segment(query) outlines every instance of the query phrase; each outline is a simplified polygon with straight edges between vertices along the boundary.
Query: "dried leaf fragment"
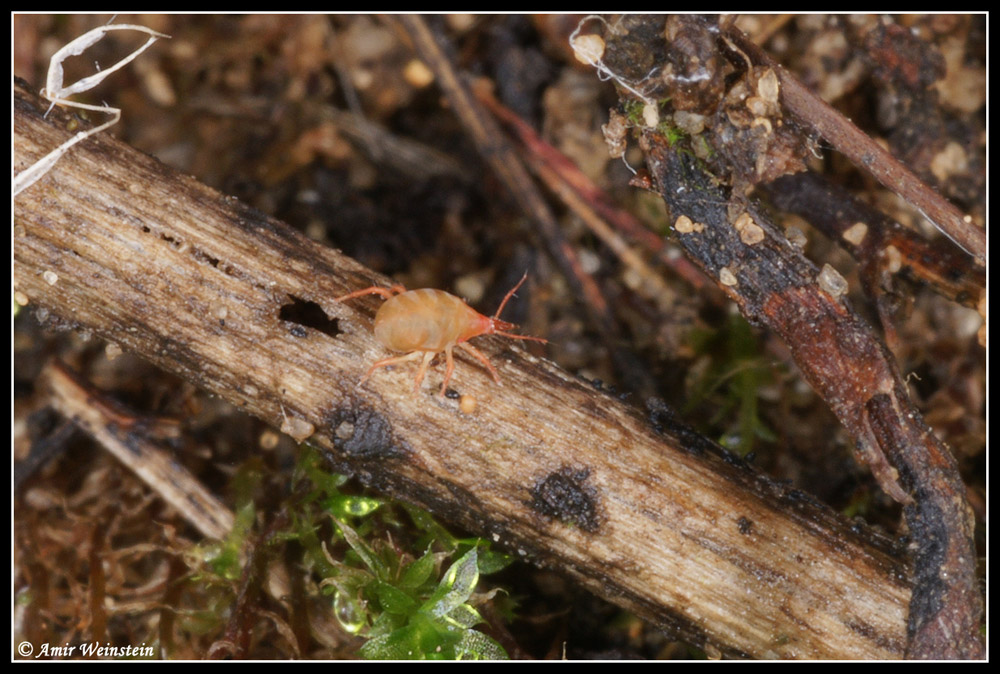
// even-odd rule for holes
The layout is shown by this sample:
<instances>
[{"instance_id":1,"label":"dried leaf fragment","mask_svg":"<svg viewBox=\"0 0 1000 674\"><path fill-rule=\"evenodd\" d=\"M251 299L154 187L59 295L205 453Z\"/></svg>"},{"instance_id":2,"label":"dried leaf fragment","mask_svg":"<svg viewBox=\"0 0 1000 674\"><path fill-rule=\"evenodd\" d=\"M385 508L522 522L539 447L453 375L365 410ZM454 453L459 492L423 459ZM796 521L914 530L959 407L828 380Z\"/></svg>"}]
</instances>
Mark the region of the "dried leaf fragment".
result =
<instances>
[{"instance_id":1,"label":"dried leaf fragment","mask_svg":"<svg viewBox=\"0 0 1000 674\"><path fill-rule=\"evenodd\" d=\"M80 132L15 176L12 186L12 196L15 196L45 175L73 145L117 123L122 110L105 105L98 106L85 104L69 100L68 96L94 88L107 77L133 60L160 38L168 36L143 26L122 24L118 25L107 25L96 28L75 39L51 56L46 86L40 93L52 103L110 114L112 119L96 127ZM112 30L136 30L150 35L146 43L112 66L64 87L63 82L64 73L62 63L70 57L81 54Z\"/></svg>"}]
</instances>

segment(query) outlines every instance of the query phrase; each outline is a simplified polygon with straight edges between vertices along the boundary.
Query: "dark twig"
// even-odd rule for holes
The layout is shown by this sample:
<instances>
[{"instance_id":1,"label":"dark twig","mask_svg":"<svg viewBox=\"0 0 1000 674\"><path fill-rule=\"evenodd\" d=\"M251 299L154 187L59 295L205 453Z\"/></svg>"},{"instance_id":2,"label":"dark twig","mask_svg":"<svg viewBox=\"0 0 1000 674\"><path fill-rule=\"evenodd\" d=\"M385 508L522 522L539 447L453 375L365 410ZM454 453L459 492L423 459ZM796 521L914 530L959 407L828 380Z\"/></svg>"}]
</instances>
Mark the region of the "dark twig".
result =
<instances>
[{"instance_id":1,"label":"dark twig","mask_svg":"<svg viewBox=\"0 0 1000 674\"><path fill-rule=\"evenodd\" d=\"M640 137L653 182L670 208L680 245L723 289L751 321L768 326L786 343L806 379L823 398L855 439L860 459L867 463L885 492L901 503L913 539L913 560L918 580L910 605L907 655L916 658L976 658L984 653L978 633L982 608L975 571L974 517L954 457L925 424L910 400L891 353L846 302L847 282L828 264L821 271L787 240L748 194L748 186L802 169L805 144L794 126L785 123L780 108L788 109L885 181L896 174L894 188L925 211L955 215L957 211L781 68L728 23L720 27L714 17L689 15L630 20L627 29L608 30L605 54L618 82L644 82L644 97L655 96L668 112L701 113L706 129L687 140L651 122L644 125ZM621 86L625 100L635 95L635 86ZM985 249L973 249L985 263ZM648 73L663 70L661 78Z\"/></svg>"},{"instance_id":2,"label":"dark twig","mask_svg":"<svg viewBox=\"0 0 1000 674\"><path fill-rule=\"evenodd\" d=\"M15 491L19 491L24 482L56 456L60 455L66 448L70 440L76 431L76 426L71 420L65 419L50 433L32 443L30 453L24 460L16 462L13 469L13 484Z\"/></svg>"},{"instance_id":3,"label":"dark twig","mask_svg":"<svg viewBox=\"0 0 1000 674\"><path fill-rule=\"evenodd\" d=\"M985 270L969 265L966 257L952 247L935 245L854 196L850 192L811 172L783 176L764 188L776 207L799 215L847 250L864 266L888 267L908 275L912 280L926 283L942 296L971 308L977 307L985 290ZM891 245L896 251L887 251Z\"/></svg>"},{"instance_id":4,"label":"dark twig","mask_svg":"<svg viewBox=\"0 0 1000 674\"><path fill-rule=\"evenodd\" d=\"M891 321L891 311L894 273L900 272L913 280L926 283L944 297L972 308L979 308L985 294L985 271L980 267L969 264L966 256L954 247L933 245L914 232L815 173L804 172L785 176L764 187L773 204L782 210L798 214L851 253L860 263L859 271L866 291L874 301L889 344L895 343L895 331Z\"/></svg>"},{"instance_id":5,"label":"dark twig","mask_svg":"<svg viewBox=\"0 0 1000 674\"><path fill-rule=\"evenodd\" d=\"M344 136L356 143L376 161L415 179L425 180L429 177L444 176L459 180L468 180L469 176L453 156L411 138L395 134L384 126L367 119L354 112L348 112L329 105L325 105L320 108L318 115L322 120L330 120Z\"/></svg>"},{"instance_id":6,"label":"dark twig","mask_svg":"<svg viewBox=\"0 0 1000 674\"><path fill-rule=\"evenodd\" d=\"M748 244L729 220L726 195L689 155L679 152L650 130L641 137L653 179L675 216L699 224L677 237L687 253L715 278L750 320L769 326L787 343L799 368L855 438L861 456L887 493L904 504L904 511L914 542L914 562L919 580L910 605L908 654L914 657L977 658L983 653L978 631L982 611L975 571L974 520L954 458L925 424L911 402L891 356L840 296L845 288L836 282L838 277L820 271L793 248L762 212L750 202L745 212L765 236Z\"/></svg>"},{"instance_id":7,"label":"dark twig","mask_svg":"<svg viewBox=\"0 0 1000 674\"><path fill-rule=\"evenodd\" d=\"M867 171L887 188L918 209L942 232L985 267L987 254L985 231L972 223L952 204L938 194L904 165L831 106L817 96L734 26L722 28L724 35L756 65L772 67L777 74L781 85L781 103L796 117L813 128L835 148L846 156L857 166Z\"/></svg>"}]
</instances>

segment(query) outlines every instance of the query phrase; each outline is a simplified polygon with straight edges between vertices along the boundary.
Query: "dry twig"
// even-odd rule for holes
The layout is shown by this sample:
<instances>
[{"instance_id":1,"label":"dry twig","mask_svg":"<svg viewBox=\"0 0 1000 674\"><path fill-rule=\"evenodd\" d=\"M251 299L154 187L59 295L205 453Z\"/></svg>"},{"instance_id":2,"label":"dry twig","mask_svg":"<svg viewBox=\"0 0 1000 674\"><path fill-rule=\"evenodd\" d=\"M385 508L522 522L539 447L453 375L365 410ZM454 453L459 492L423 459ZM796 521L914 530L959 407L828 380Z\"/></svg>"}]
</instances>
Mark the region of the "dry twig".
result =
<instances>
[{"instance_id":1,"label":"dry twig","mask_svg":"<svg viewBox=\"0 0 1000 674\"><path fill-rule=\"evenodd\" d=\"M670 254L673 250L628 212L613 205L607 194L600 190L571 160L545 141L526 123L486 91L476 91L478 98L511 129L525 149L524 157L531 167L568 208L574 211L599 238L622 259L623 263L640 271L641 275L655 284L661 283L646 268L644 261L635 259L636 254L629 250L623 237L634 240L657 255L658 259L694 288L700 290L707 287L704 275L685 258Z\"/></svg>"},{"instance_id":2,"label":"dry twig","mask_svg":"<svg viewBox=\"0 0 1000 674\"><path fill-rule=\"evenodd\" d=\"M134 472L168 503L175 508L206 537L221 540L230 532L234 521L233 514L167 453L155 446L145 438L146 425L143 420L118 409L63 365L55 364L46 369L43 378L51 393L52 404L63 416L74 421L81 429L94 438L124 465Z\"/></svg>"}]
</instances>

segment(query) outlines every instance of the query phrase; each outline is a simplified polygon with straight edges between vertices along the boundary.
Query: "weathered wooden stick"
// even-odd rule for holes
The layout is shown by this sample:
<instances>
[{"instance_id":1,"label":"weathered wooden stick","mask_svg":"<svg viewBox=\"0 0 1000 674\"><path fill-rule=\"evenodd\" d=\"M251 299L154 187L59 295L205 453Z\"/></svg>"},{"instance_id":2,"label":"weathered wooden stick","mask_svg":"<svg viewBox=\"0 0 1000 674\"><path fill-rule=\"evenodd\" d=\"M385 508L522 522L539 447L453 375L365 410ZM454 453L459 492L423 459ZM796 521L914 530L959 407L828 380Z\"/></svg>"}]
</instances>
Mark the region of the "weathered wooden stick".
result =
<instances>
[{"instance_id":1,"label":"weathered wooden stick","mask_svg":"<svg viewBox=\"0 0 1000 674\"><path fill-rule=\"evenodd\" d=\"M48 365L41 376L48 388L52 407L96 440L121 463L134 472L202 534L209 538L224 539L234 525L234 514L227 508L167 452L157 447L135 428L145 426L143 420L113 408L107 397L97 395L81 381L75 373L57 361Z\"/></svg>"},{"instance_id":2,"label":"weathered wooden stick","mask_svg":"<svg viewBox=\"0 0 1000 674\"><path fill-rule=\"evenodd\" d=\"M643 132L641 141L654 182L675 215L697 225L677 226L680 245L708 273L714 275L745 316L772 329L788 346L805 379L819 393L854 437L859 455L888 494L903 504L918 582L912 588L908 656L924 658L978 658L984 653L978 632L982 609L975 569L974 518L954 457L924 422L910 400L902 378L888 352L848 304L840 299L847 285L831 268L820 270L798 253L758 206L750 202L735 223L743 222L744 233L729 221L726 197L710 176L700 170L692 156L680 153L654 132ZM745 236L751 224L758 229L758 236Z\"/></svg>"},{"instance_id":3,"label":"weathered wooden stick","mask_svg":"<svg viewBox=\"0 0 1000 674\"><path fill-rule=\"evenodd\" d=\"M500 338L488 337L476 342L498 369L505 385L498 387L477 360L460 355L452 387L478 400L474 412L463 414L454 399L438 399L433 382L417 394L412 393L412 369L380 370L360 388L356 384L373 360L388 355L370 333L377 297L339 305L330 299L384 279L348 258L104 135L80 143L48 173L14 200L14 290L46 323L93 332L141 356L326 451L331 467L479 533L534 563L556 568L606 598L709 650L735 656L798 658L895 658L903 654L911 580L887 541L844 520L801 492L776 484L678 423L665 407L652 404L649 417ZM43 118L47 104L15 85L15 173L71 135L69 119L58 110ZM299 324L283 306L314 302L330 317L330 325Z\"/></svg>"}]
</instances>

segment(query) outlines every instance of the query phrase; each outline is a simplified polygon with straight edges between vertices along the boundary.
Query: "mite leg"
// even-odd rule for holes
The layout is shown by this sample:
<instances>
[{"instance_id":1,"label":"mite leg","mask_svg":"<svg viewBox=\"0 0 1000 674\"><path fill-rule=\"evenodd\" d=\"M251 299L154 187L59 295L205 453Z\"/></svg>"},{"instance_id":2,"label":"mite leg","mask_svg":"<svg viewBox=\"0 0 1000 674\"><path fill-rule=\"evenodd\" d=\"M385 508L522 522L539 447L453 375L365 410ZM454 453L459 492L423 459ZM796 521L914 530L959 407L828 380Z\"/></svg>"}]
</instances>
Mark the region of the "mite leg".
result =
<instances>
[{"instance_id":1,"label":"mite leg","mask_svg":"<svg viewBox=\"0 0 1000 674\"><path fill-rule=\"evenodd\" d=\"M411 360L414 360L424 354L420 351L415 351L402 356L388 358L375 362L364 377L359 381L359 386L369 379L375 371L379 368Z\"/></svg>"},{"instance_id":2,"label":"mite leg","mask_svg":"<svg viewBox=\"0 0 1000 674\"><path fill-rule=\"evenodd\" d=\"M385 288L377 286L373 286L355 291L339 297L334 300L334 302L340 302L357 297L370 294L377 294L381 296L385 299L389 299L395 295L405 292L405 287L397 284L389 288Z\"/></svg>"},{"instance_id":3,"label":"mite leg","mask_svg":"<svg viewBox=\"0 0 1000 674\"><path fill-rule=\"evenodd\" d=\"M504 297L493 317L494 319L498 319L505 306L510 299L526 280L528 275L526 271L524 275L521 279Z\"/></svg>"},{"instance_id":4,"label":"mite leg","mask_svg":"<svg viewBox=\"0 0 1000 674\"><path fill-rule=\"evenodd\" d=\"M414 390L415 394L419 390L427 369L430 363L436 355L436 352L429 351L424 352L423 359L416 376ZM420 352L413 352L419 355Z\"/></svg>"},{"instance_id":5,"label":"mite leg","mask_svg":"<svg viewBox=\"0 0 1000 674\"><path fill-rule=\"evenodd\" d=\"M534 341L542 343L548 343L548 339L532 336L515 334L507 332L499 331L495 331L494 334L513 339L528 340Z\"/></svg>"},{"instance_id":6,"label":"mite leg","mask_svg":"<svg viewBox=\"0 0 1000 674\"><path fill-rule=\"evenodd\" d=\"M439 397L444 397L448 383L452 375L454 369L453 346L450 345L445 348L446 360L446 370L443 382L440 390Z\"/></svg>"},{"instance_id":7,"label":"mite leg","mask_svg":"<svg viewBox=\"0 0 1000 674\"><path fill-rule=\"evenodd\" d=\"M467 351L481 362L489 371L497 384L502 385L500 378L496 369L481 352L471 345L465 342L463 342L456 345Z\"/></svg>"}]
</instances>

